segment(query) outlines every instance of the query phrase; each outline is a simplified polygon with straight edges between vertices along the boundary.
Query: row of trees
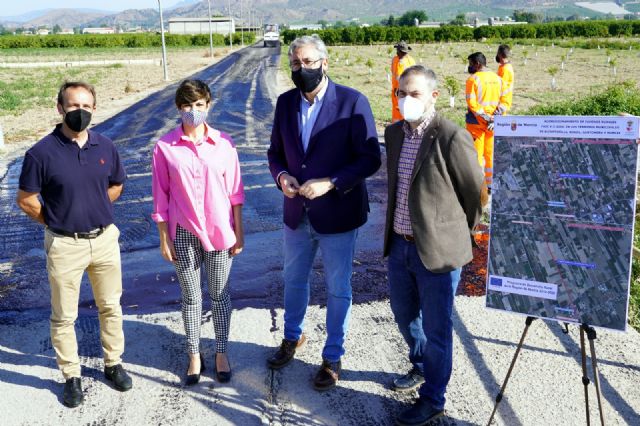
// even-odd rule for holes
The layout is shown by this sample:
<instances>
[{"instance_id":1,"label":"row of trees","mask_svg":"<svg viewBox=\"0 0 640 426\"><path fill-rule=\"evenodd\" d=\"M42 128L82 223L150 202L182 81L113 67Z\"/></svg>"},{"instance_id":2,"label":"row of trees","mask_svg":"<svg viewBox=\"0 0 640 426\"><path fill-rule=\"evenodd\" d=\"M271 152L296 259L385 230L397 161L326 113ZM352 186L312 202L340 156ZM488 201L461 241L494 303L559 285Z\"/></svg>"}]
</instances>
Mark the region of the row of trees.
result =
<instances>
[{"instance_id":1,"label":"row of trees","mask_svg":"<svg viewBox=\"0 0 640 426\"><path fill-rule=\"evenodd\" d=\"M566 17L558 16L545 16L541 13L537 12L522 10L515 10L513 14L513 19L519 22L538 23L560 21L576 21L585 20L584 16L578 14L574 14ZM591 17L590 19L611 20L615 18L611 13L606 15L601 15L597 18ZM625 20L638 20L637 16L632 14L623 16Z\"/></svg>"},{"instance_id":2,"label":"row of trees","mask_svg":"<svg viewBox=\"0 0 640 426\"><path fill-rule=\"evenodd\" d=\"M567 17L559 16L546 16L541 13L537 12L522 10L513 10L512 19L517 22L538 23L572 21L579 21L585 18L576 14ZM387 18L380 21L380 25L389 27L398 26L415 26L416 22L420 23L428 21L428 16L425 11L419 10L409 10L399 17L396 17L392 14ZM349 26L358 26L358 22L353 22L346 24L342 21L338 21L332 24L325 20L321 20L317 23L322 25L323 29L330 28L341 28ZM461 13L447 23L451 25L461 26L473 23L473 20L463 13ZM614 19L613 16L602 15L601 19L606 20ZM633 20L636 16L628 15L624 19Z\"/></svg>"},{"instance_id":3,"label":"row of trees","mask_svg":"<svg viewBox=\"0 0 640 426\"><path fill-rule=\"evenodd\" d=\"M21 27L10 29L0 24L0 35L12 35L35 34L38 30L49 29L52 34L58 34L62 32L63 28L59 24L55 24L52 28L45 25L37 27ZM82 27L74 27L73 30L74 34L78 34L82 33Z\"/></svg>"},{"instance_id":4,"label":"row of trees","mask_svg":"<svg viewBox=\"0 0 640 426\"><path fill-rule=\"evenodd\" d=\"M388 19L383 19L379 24L386 26L415 26L416 19L418 23L428 21L428 16L424 11L418 10L411 10L406 12L401 16L399 18L395 18L394 15L390 15Z\"/></svg>"},{"instance_id":5,"label":"row of trees","mask_svg":"<svg viewBox=\"0 0 640 426\"><path fill-rule=\"evenodd\" d=\"M131 48L150 47L157 47L161 45L161 34L147 33L141 34L71 35L27 36L12 35L0 37L0 49L7 48L102 48L127 47ZM175 47L204 46L209 46L209 34L186 35L166 34L166 45ZM213 34L213 44L218 46L229 45L229 37L218 34ZM255 34L246 32L244 36L244 43L251 44L255 42ZM233 43L239 45L241 41L241 34L235 33L233 37Z\"/></svg>"},{"instance_id":6,"label":"row of trees","mask_svg":"<svg viewBox=\"0 0 640 426\"><path fill-rule=\"evenodd\" d=\"M411 43L419 42L426 43L430 42L463 41L480 40L484 38L509 39L557 39L578 37L582 38L617 37L640 35L640 21L616 21L587 21L495 26L483 26L475 28L453 25L447 25L436 28L423 28L402 26L390 27L385 26L357 27L349 27L338 29L328 29L319 31L301 30L283 30L284 43L288 43L298 36L317 32L327 45L389 43L404 40Z\"/></svg>"}]
</instances>

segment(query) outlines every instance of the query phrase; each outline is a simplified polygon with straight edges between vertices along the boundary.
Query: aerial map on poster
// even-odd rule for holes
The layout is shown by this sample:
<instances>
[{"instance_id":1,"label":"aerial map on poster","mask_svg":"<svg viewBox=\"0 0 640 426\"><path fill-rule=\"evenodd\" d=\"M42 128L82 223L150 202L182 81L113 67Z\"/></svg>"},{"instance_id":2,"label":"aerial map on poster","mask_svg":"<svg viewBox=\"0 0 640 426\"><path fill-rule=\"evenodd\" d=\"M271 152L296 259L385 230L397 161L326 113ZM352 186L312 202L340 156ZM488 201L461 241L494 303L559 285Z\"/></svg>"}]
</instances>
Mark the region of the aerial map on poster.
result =
<instances>
[{"instance_id":1,"label":"aerial map on poster","mask_svg":"<svg viewBox=\"0 0 640 426\"><path fill-rule=\"evenodd\" d=\"M537 317L584 324L618 330L626 330L635 206L639 117L607 117L503 116L496 119L487 288L487 307Z\"/></svg>"}]
</instances>

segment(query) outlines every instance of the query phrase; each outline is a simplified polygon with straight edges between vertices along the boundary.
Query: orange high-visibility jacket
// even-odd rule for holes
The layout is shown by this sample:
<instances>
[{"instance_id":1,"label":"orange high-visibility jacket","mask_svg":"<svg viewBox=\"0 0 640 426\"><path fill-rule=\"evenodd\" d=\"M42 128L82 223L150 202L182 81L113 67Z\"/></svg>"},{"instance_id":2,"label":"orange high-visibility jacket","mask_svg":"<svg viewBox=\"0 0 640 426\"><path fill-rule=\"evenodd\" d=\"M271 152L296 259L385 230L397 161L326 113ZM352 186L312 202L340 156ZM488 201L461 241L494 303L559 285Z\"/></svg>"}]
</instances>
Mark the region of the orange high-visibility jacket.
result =
<instances>
[{"instance_id":1,"label":"orange high-visibility jacket","mask_svg":"<svg viewBox=\"0 0 640 426\"><path fill-rule=\"evenodd\" d=\"M401 60L397 55L393 57L391 67L392 78L391 78L393 93L399 86L399 79L400 75L404 72L404 70L416 64L415 60L407 53Z\"/></svg>"},{"instance_id":2,"label":"orange high-visibility jacket","mask_svg":"<svg viewBox=\"0 0 640 426\"><path fill-rule=\"evenodd\" d=\"M512 104L513 91L514 79L514 71L513 67L511 63L507 63L505 64L501 64L498 68L497 72L498 76L502 78L503 82L506 86L506 90L505 92L510 108Z\"/></svg>"},{"instance_id":3,"label":"orange high-visibility jacket","mask_svg":"<svg viewBox=\"0 0 640 426\"><path fill-rule=\"evenodd\" d=\"M499 107L500 115L509 109L511 105L505 94L505 85L500 77L493 71L485 70L487 71L479 71L470 76L466 82L466 100L468 108L466 119L466 124L486 124L486 121L479 116L484 113L492 117Z\"/></svg>"}]
</instances>

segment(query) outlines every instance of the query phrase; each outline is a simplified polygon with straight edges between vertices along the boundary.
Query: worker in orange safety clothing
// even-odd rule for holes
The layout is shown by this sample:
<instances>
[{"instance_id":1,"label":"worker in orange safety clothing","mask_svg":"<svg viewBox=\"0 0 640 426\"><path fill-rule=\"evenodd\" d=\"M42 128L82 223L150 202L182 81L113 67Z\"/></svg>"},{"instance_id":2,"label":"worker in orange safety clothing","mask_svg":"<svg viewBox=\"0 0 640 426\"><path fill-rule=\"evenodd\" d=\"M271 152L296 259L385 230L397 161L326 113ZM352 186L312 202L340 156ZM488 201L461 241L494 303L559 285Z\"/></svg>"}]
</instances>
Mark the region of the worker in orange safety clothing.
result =
<instances>
[{"instance_id":1,"label":"worker in orange safety clothing","mask_svg":"<svg viewBox=\"0 0 640 426\"><path fill-rule=\"evenodd\" d=\"M399 109L397 93L399 86L399 79L405 69L416 64L415 60L409 53L411 47L403 40L393 46L396 50L396 56L393 57L391 65L391 77L392 89L391 93L392 107L392 123L404 119Z\"/></svg>"},{"instance_id":2,"label":"worker in orange safety clothing","mask_svg":"<svg viewBox=\"0 0 640 426\"><path fill-rule=\"evenodd\" d=\"M506 96L506 87L502 80L497 74L486 67L486 56L480 52L476 52L468 56L468 71L470 75L466 82L465 92L468 109L466 116L466 127L473 137L475 147L478 153L478 160L481 166L484 166L486 185L491 189L493 173L493 149L494 135L493 128L495 115L503 115L512 106Z\"/></svg>"},{"instance_id":3,"label":"worker in orange safety clothing","mask_svg":"<svg viewBox=\"0 0 640 426\"><path fill-rule=\"evenodd\" d=\"M512 105L514 78L514 70L510 60L511 54L509 46L503 44L498 47L496 58L496 62L499 64L497 72L498 76L502 79L506 87L505 94L509 105Z\"/></svg>"}]
</instances>

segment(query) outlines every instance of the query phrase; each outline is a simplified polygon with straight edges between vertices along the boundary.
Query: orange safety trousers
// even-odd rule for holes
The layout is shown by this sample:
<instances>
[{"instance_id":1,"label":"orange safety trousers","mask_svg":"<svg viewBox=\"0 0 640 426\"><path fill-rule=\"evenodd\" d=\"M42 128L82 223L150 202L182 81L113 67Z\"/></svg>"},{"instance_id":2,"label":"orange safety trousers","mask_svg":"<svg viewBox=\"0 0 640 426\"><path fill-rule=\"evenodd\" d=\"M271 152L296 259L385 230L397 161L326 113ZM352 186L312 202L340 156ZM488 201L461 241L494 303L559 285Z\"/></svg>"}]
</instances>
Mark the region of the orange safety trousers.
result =
<instances>
[{"instance_id":1,"label":"orange safety trousers","mask_svg":"<svg viewBox=\"0 0 640 426\"><path fill-rule=\"evenodd\" d=\"M392 122L400 121L404 118L399 109L398 100L398 98L394 91L397 89L392 89L391 95L392 105Z\"/></svg>"},{"instance_id":2,"label":"orange safety trousers","mask_svg":"<svg viewBox=\"0 0 640 426\"><path fill-rule=\"evenodd\" d=\"M476 149L480 166L484 166L485 182L489 188L491 187L493 174L493 161L494 139L494 132L487 129L486 124L471 124L467 123L466 128L470 133L474 140L474 145Z\"/></svg>"}]
</instances>

